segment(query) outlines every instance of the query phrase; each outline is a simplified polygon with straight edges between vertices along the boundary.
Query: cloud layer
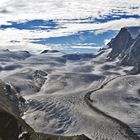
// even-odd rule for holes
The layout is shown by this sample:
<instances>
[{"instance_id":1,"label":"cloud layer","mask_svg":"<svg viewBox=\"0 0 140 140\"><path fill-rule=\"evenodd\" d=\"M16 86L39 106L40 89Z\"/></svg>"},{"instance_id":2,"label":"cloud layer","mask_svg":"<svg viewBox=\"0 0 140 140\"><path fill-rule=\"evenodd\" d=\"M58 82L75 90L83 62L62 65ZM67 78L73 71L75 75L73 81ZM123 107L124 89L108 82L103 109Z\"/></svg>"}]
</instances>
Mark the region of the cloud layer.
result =
<instances>
[{"instance_id":1,"label":"cloud layer","mask_svg":"<svg viewBox=\"0 0 140 140\"><path fill-rule=\"evenodd\" d=\"M37 0L39 1L31 0L12 0L14 1L8 0L1 0L0 5L1 13L3 12L4 14L7 13L7 17L9 16L10 18L10 15L12 19L35 19L39 18L48 19L75 19L91 17L94 18L102 18L113 14L114 16L119 15L139 15L140 11L140 1L138 0L132 0L134 1L126 0L116 0L118 1L110 0L70 0L72 1L66 0Z\"/></svg>"},{"instance_id":2,"label":"cloud layer","mask_svg":"<svg viewBox=\"0 0 140 140\"><path fill-rule=\"evenodd\" d=\"M31 48L28 46L37 46L35 47L30 47L39 50L41 48L55 48L54 43L48 44L49 43L40 44L39 48L37 44L32 44L30 40L39 39L43 39L47 40L51 38L58 37L63 39L65 36L68 37L72 35L76 36L78 32L89 31L93 32L93 40L95 39L95 35L100 35L105 32L112 30L114 33L122 27L127 26L140 26L140 0L134 0L133 1L127 0L116 0L118 1L110 0L87 0L71 0L72 1L66 0L37 0L39 1L31 0L0 0L0 19L1 17L0 26L0 33L2 37L0 40L1 41L1 45L4 48L11 46L14 46L15 49L23 49L23 47L19 48L18 46L22 46L26 45L26 49ZM90 42L85 42L90 44L88 47L96 47L101 44L98 44L91 46ZM109 40L112 36L106 38L104 37L104 42L106 42L105 40ZM63 49L60 44L56 47ZM81 48L86 47L81 44ZM71 47L75 48L75 44Z\"/></svg>"}]
</instances>

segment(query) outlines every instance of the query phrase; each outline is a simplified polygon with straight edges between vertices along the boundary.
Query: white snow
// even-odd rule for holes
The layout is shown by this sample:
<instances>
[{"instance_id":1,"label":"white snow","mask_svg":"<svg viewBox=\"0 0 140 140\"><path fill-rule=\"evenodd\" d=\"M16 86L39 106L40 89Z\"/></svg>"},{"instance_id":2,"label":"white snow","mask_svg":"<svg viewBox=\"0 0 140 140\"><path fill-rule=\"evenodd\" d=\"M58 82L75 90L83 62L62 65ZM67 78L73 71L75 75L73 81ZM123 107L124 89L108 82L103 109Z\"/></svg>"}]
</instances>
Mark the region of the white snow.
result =
<instances>
[{"instance_id":1,"label":"white snow","mask_svg":"<svg viewBox=\"0 0 140 140\"><path fill-rule=\"evenodd\" d=\"M32 55L30 57L19 60L17 56L21 55L22 56L21 52L0 51L1 56L6 58L2 61L0 61L3 68L9 65L13 65L14 69L0 71L0 75L1 79L9 83L15 87L19 91L22 96L28 100L29 107L22 118L29 124L38 132L56 134L67 135L71 135L84 134L93 139L98 135L105 137L116 137L116 140L122 139L122 135L114 136L114 135L118 129L118 124L116 127L116 123L112 122L100 115L95 111L90 108L85 100L85 96L87 92L93 90L97 88L106 81L121 74L121 75L126 74L124 70L129 68L125 68L118 66L116 67L115 62L106 62L105 58L110 50L106 50L106 52L96 58L88 57L90 58L85 57L82 53L82 59L76 60L70 60L66 57L64 57L66 54L59 52L54 53L50 51L49 53L40 54ZM130 76L131 80L129 81L121 79L112 83L103 89L103 92L96 93L96 92L91 95L91 98L97 100L93 105L99 107L99 109L110 114L110 115L120 119L130 125L137 133L139 128L136 123L139 123L139 102L135 103L135 98L138 102L139 96L137 95L139 76ZM15 55L14 59L9 60L6 56L12 53L14 55ZM101 128L111 128L113 129L106 129L106 131L102 131ZM15 62L19 67L15 67ZM131 101L132 95L133 97ZM100 101L98 102L98 98ZM130 124L129 122L133 122ZM137 127L138 129L134 129Z\"/></svg>"}]
</instances>

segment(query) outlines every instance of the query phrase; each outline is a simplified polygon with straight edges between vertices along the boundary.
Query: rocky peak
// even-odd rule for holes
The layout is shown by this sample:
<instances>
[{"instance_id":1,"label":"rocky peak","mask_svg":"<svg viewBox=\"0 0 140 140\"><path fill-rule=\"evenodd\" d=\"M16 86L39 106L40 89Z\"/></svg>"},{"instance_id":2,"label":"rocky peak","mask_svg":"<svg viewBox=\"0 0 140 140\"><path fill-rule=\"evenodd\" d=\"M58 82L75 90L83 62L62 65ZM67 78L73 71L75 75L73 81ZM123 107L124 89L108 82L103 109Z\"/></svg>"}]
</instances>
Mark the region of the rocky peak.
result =
<instances>
[{"instance_id":1,"label":"rocky peak","mask_svg":"<svg viewBox=\"0 0 140 140\"><path fill-rule=\"evenodd\" d=\"M140 35L139 35L131 46L127 51L125 56L122 58L121 63L121 64L126 65L130 65L135 66L135 71L134 69L135 73L140 73Z\"/></svg>"},{"instance_id":2,"label":"rocky peak","mask_svg":"<svg viewBox=\"0 0 140 140\"><path fill-rule=\"evenodd\" d=\"M109 48L112 48L112 51L109 53L108 58L109 60L113 60L117 58L119 58L119 64L124 65L130 66L134 66L134 70L133 73L140 73L140 33L138 34L136 38L132 38L132 36L130 32L130 27L129 30L126 28L122 28L118 34L115 38L111 40L112 41L108 43ZM138 30L137 34L139 32L139 28L137 27L138 28L134 28L136 33L136 29L138 29ZM133 29L132 27L131 30Z\"/></svg>"},{"instance_id":3,"label":"rocky peak","mask_svg":"<svg viewBox=\"0 0 140 140\"><path fill-rule=\"evenodd\" d=\"M130 33L129 32L126 28L122 28L116 37L111 40L112 41L108 43L109 48L112 48L112 50L108 56L109 59L112 60L116 58L116 57L120 57L124 55L125 51L133 44L134 39L132 38Z\"/></svg>"}]
</instances>

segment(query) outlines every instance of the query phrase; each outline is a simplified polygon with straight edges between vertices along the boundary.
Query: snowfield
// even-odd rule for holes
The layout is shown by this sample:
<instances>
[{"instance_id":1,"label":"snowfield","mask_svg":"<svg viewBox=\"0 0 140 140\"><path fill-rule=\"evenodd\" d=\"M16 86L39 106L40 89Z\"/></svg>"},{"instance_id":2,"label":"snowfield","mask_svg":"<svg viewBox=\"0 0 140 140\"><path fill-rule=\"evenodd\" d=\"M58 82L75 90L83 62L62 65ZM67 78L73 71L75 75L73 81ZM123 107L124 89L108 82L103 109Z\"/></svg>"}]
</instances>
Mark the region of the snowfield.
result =
<instances>
[{"instance_id":1,"label":"snowfield","mask_svg":"<svg viewBox=\"0 0 140 140\"><path fill-rule=\"evenodd\" d=\"M31 54L28 52L12 52L8 50L0 51L0 58L1 68L0 73L1 79L14 87L26 100L26 108L22 117L35 131L43 133L56 134L70 136L84 134L92 139L98 138L101 139L110 138L113 140L127 140L125 135L131 139L139 139L134 135L130 135L131 131L129 127L139 135L139 131L140 101L139 85L140 77L139 75L133 76L125 76L127 71L131 70L133 67L127 67L117 66L117 61L108 62L106 59L107 55L110 51L110 49L105 49L104 53L100 53L96 55L88 54L66 54L55 51L46 51L40 54ZM105 116L100 112L103 112L109 116ZM101 85L104 87L100 89ZM123 131L123 133L119 132Z\"/></svg>"}]
</instances>

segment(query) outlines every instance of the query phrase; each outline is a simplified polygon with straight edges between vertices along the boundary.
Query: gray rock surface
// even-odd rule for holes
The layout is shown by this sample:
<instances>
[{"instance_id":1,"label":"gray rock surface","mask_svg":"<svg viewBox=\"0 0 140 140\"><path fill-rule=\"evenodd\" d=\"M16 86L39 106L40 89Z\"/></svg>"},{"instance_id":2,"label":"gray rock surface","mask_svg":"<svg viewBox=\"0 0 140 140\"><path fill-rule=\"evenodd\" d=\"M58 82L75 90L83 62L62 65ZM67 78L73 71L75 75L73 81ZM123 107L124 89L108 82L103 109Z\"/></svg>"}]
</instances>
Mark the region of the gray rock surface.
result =
<instances>
[{"instance_id":1,"label":"gray rock surface","mask_svg":"<svg viewBox=\"0 0 140 140\"><path fill-rule=\"evenodd\" d=\"M132 38L132 36L129 29L125 28L122 28L118 34L114 39L113 38L109 44L108 42L108 46L113 49L112 50L109 54L108 57L109 60L119 59L119 63L122 65L130 66L134 66L134 68L132 72L131 70L131 74L134 73L132 74L140 73L140 33L139 36L138 34L136 38ZM137 29L136 27L135 30Z\"/></svg>"}]
</instances>

